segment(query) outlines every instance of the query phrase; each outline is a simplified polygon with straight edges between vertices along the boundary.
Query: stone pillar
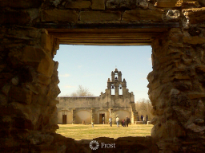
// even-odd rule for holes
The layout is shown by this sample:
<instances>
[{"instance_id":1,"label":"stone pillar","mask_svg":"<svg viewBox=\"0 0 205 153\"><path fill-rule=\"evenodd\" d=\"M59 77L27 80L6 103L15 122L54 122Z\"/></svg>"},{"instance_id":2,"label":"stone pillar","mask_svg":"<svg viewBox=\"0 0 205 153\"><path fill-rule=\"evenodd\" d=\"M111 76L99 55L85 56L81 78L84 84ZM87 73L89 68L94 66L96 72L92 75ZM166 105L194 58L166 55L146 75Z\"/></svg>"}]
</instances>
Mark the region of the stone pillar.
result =
<instances>
[{"instance_id":1,"label":"stone pillar","mask_svg":"<svg viewBox=\"0 0 205 153\"><path fill-rule=\"evenodd\" d=\"M135 104L134 102L130 102L131 110L130 108L131 112L132 120L131 120L133 124L136 120L137 122L139 117L138 116L138 112L136 111Z\"/></svg>"},{"instance_id":2,"label":"stone pillar","mask_svg":"<svg viewBox=\"0 0 205 153\"><path fill-rule=\"evenodd\" d=\"M72 124L75 124L75 120L76 110L74 109L72 109L71 113L72 111Z\"/></svg>"},{"instance_id":3,"label":"stone pillar","mask_svg":"<svg viewBox=\"0 0 205 153\"><path fill-rule=\"evenodd\" d=\"M136 111L132 111L132 115L133 119L132 123L135 123L136 120L137 122L139 117L138 116L138 112Z\"/></svg>"},{"instance_id":4,"label":"stone pillar","mask_svg":"<svg viewBox=\"0 0 205 153\"><path fill-rule=\"evenodd\" d=\"M115 84L115 96L118 96L119 94L119 85L117 84Z\"/></svg>"},{"instance_id":5,"label":"stone pillar","mask_svg":"<svg viewBox=\"0 0 205 153\"><path fill-rule=\"evenodd\" d=\"M109 117L111 117L112 113L112 109L110 107L109 112Z\"/></svg>"},{"instance_id":6,"label":"stone pillar","mask_svg":"<svg viewBox=\"0 0 205 153\"><path fill-rule=\"evenodd\" d=\"M151 134L157 143L160 152L201 152L205 150L204 145L205 139L204 135L205 127L204 123L205 109L204 102L205 104L205 80L204 76L205 72L205 58L204 54L205 50L205 28L190 29L184 30L176 28L177 29L171 29L168 33L153 41L152 48L153 71L149 73L148 77L149 84L148 86L149 90L148 94L153 106L152 112L155 116L152 122L154 125Z\"/></svg>"},{"instance_id":7,"label":"stone pillar","mask_svg":"<svg viewBox=\"0 0 205 153\"><path fill-rule=\"evenodd\" d=\"M122 74L120 70L118 73L118 81L121 82L122 82Z\"/></svg>"},{"instance_id":8,"label":"stone pillar","mask_svg":"<svg viewBox=\"0 0 205 153\"><path fill-rule=\"evenodd\" d=\"M111 74L111 78L112 80L110 81L114 82L115 80L115 74L112 70Z\"/></svg>"},{"instance_id":9,"label":"stone pillar","mask_svg":"<svg viewBox=\"0 0 205 153\"><path fill-rule=\"evenodd\" d=\"M110 78L108 78L107 85L107 89L111 89L111 85Z\"/></svg>"},{"instance_id":10,"label":"stone pillar","mask_svg":"<svg viewBox=\"0 0 205 153\"><path fill-rule=\"evenodd\" d=\"M94 115L95 111L93 107L91 110L91 125L93 120L94 122L95 124L96 122L94 119Z\"/></svg>"},{"instance_id":11,"label":"stone pillar","mask_svg":"<svg viewBox=\"0 0 205 153\"><path fill-rule=\"evenodd\" d=\"M111 113L112 120L112 124L115 124L116 122L116 113L113 109L112 111L112 115Z\"/></svg>"},{"instance_id":12,"label":"stone pillar","mask_svg":"<svg viewBox=\"0 0 205 153\"><path fill-rule=\"evenodd\" d=\"M127 80L123 79L122 86L123 92L123 96L126 92L127 94L127 88L126 90L127 84L126 86L126 81Z\"/></svg>"},{"instance_id":13,"label":"stone pillar","mask_svg":"<svg viewBox=\"0 0 205 153\"><path fill-rule=\"evenodd\" d=\"M109 114L108 121L110 116L111 118L112 116L112 123L114 123L115 118L115 114L112 108L110 108L109 110Z\"/></svg>"}]
</instances>

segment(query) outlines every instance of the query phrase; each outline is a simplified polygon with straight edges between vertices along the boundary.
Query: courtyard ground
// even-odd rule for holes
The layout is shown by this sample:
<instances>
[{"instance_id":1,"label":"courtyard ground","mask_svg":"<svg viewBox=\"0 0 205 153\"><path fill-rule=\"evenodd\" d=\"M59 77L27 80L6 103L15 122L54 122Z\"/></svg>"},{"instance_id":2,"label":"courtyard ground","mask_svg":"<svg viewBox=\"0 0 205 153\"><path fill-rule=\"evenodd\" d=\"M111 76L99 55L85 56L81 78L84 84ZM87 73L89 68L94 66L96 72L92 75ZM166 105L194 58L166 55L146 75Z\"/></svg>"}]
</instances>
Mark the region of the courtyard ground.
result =
<instances>
[{"instance_id":1,"label":"courtyard ground","mask_svg":"<svg viewBox=\"0 0 205 153\"><path fill-rule=\"evenodd\" d=\"M150 136L151 134L151 130L153 126L153 125L140 124L136 124L130 125L127 127L121 127L123 126L117 127L116 123L111 127L107 124L95 124L93 128L91 125L73 124L59 124L59 128L56 133L60 134L66 137L72 138L76 140L87 139L93 139L99 137L106 137L115 138L115 139L119 137L134 136L132 137L139 136Z\"/></svg>"}]
</instances>

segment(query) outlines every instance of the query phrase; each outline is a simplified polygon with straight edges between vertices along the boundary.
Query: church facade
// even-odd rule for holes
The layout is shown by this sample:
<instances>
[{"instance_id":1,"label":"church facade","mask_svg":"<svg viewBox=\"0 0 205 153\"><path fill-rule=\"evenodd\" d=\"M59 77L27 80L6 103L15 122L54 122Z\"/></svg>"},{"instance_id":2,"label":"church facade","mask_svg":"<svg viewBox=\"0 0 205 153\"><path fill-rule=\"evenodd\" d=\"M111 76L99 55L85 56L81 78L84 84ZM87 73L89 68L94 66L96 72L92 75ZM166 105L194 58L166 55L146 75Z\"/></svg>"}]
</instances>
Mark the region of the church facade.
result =
<instances>
[{"instance_id":1,"label":"church facade","mask_svg":"<svg viewBox=\"0 0 205 153\"><path fill-rule=\"evenodd\" d=\"M109 123L108 122L109 117L113 117L112 118L113 123L115 123L115 118L118 116L121 121L127 117L131 118L130 119L132 124L133 122L137 120L138 116L138 114L135 108L134 97L134 95L132 91L131 94L127 88L127 84L125 79L122 80L122 73L116 69L114 69L116 70L111 72L111 80L109 77L107 83L107 88L104 93L100 93L102 94L98 97L58 97L59 104L57 104L58 114L58 124L82 124L80 123L90 124L92 120L95 124L102 124L103 122L103 117L105 121L105 123Z\"/></svg>"}]
</instances>

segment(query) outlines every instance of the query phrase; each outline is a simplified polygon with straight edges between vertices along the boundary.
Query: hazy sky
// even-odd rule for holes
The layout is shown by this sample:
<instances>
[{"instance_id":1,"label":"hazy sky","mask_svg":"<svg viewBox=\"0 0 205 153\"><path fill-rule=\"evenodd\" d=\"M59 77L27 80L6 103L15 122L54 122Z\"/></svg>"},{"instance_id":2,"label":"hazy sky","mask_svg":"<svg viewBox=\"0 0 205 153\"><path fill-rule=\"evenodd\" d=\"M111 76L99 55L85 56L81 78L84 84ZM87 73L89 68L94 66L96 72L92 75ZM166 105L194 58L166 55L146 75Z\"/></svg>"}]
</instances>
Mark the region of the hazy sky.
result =
<instances>
[{"instance_id":1,"label":"hazy sky","mask_svg":"<svg viewBox=\"0 0 205 153\"><path fill-rule=\"evenodd\" d=\"M135 101L139 100L143 98L148 99L147 91L148 93L148 87L147 89L148 82L146 78L148 73L152 71L151 60L151 46L94 46L72 45L60 45L60 47L54 59L54 60L59 62L58 72L60 81L59 86L61 93L59 96L68 96L77 90L79 85L81 85L86 88L95 96L99 96L101 92L104 92L107 87L107 82L108 78L111 78L111 71L115 71L115 68L122 72L122 79L125 78L127 82L127 87L129 90L129 92L133 92L135 96Z\"/></svg>"}]
</instances>

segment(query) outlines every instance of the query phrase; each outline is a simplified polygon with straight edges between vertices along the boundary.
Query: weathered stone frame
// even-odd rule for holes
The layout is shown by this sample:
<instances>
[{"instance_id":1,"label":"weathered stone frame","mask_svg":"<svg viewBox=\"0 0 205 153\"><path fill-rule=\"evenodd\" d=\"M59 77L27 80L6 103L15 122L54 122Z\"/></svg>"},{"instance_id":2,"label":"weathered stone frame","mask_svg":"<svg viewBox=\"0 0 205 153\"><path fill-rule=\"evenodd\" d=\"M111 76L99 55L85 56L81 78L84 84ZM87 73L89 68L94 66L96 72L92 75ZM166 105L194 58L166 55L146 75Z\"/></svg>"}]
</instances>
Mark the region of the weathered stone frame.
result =
<instances>
[{"instance_id":1,"label":"weathered stone frame","mask_svg":"<svg viewBox=\"0 0 205 153\"><path fill-rule=\"evenodd\" d=\"M64 5L69 8L58 11L57 7L59 4L48 1L32 1L22 2L15 4L5 1L0 2L1 11L0 22L1 26L0 33L1 44L0 49L0 87L1 91L0 96L0 125L1 141L0 152L55 152L59 151L66 152L79 152L83 150L88 151L88 142L75 142L74 140L55 134L55 130L58 128L56 122L56 98L60 91L57 86L59 82L57 72L58 63L52 60L55 53L58 47L59 42L64 43L72 39L63 39L72 36L68 33L77 32L79 34L86 32L92 31L98 27L97 31L99 38L103 38L99 31L110 34L109 37L113 39L103 43L107 44L121 44L124 37L128 32L131 36L129 40L123 44L152 44L153 52L152 58L153 62L153 71L148 75L149 85L149 95L153 105L153 113L157 117L151 122L155 125L152 131L152 138L120 138L116 140L108 138L99 138L98 141L114 142L121 145L116 149L130 151L140 151L145 150L151 152L204 152L205 126L204 120L205 112L204 104L205 90L204 82L205 65L204 60L205 30L204 26L205 16L204 0L193 1L187 0L186 1L174 0L174 3L160 0L156 1L152 0L148 3L145 1L139 1L136 6L129 3L112 4L102 3L96 4L96 0L91 1L87 0L80 4L75 3ZM77 43L95 44L97 43L102 44L99 40L92 42L80 39ZM154 30L147 34L146 28ZM159 9L155 10L154 6L160 7L164 12ZM91 20L87 17L91 15L95 18ZM141 40L142 32L145 39ZM123 37L115 40L116 36ZM69 14L69 18L62 15ZM112 29L119 29L118 33ZM135 7L132 11L131 5ZM136 9L137 6L143 9ZM118 34L120 30L123 34ZM164 16L163 20L160 15ZM114 37L113 33L117 33ZM147 145L152 147L147 148Z\"/></svg>"}]
</instances>

